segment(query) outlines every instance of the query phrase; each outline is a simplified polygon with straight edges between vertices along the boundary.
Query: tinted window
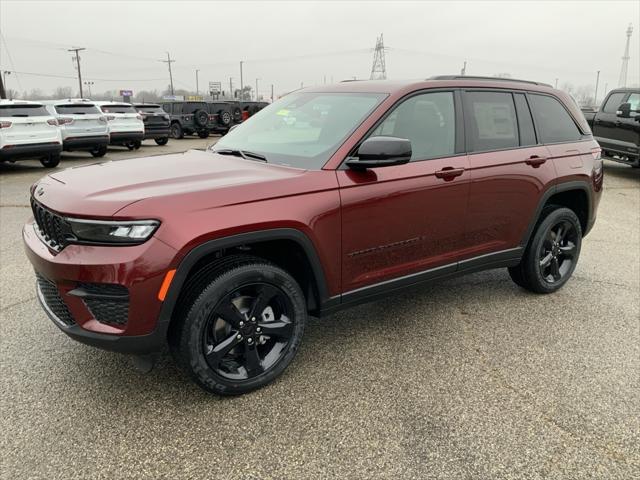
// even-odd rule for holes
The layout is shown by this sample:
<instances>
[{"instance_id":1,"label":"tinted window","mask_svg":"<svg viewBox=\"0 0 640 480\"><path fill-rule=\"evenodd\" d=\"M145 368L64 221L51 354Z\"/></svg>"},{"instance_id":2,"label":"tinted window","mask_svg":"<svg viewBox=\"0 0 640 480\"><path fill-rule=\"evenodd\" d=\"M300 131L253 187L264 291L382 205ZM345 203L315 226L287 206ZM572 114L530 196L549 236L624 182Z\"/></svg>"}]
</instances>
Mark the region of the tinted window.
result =
<instances>
[{"instance_id":1,"label":"tinted window","mask_svg":"<svg viewBox=\"0 0 640 480\"><path fill-rule=\"evenodd\" d=\"M165 113L161 106L157 105L138 105L135 107L139 112L146 113Z\"/></svg>"},{"instance_id":2,"label":"tinted window","mask_svg":"<svg viewBox=\"0 0 640 480\"><path fill-rule=\"evenodd\" d=\"M632 93L627 101L629 104L630 102L630 107L632 111L640 111L640 94L636 93Z\"/></svg>"},{"instance_id":3,"label":"tinted window","mask_svg":"<svg viewBox=\"0 0 640 480\"><path fill-rule=\"evenodd\" d=\"M91 104L66 104L62 105L56 105L55 108L56 112L60 114L95 114L100 113L98 109L95 105Z\"/></svg>"},{"instance_id":4,"label":"tinted window","mask_svg":"<svg viewBox=\"0 0 640 480\"><path fill-rule=\"evenodd\" d=\"M514 98L518 120L518 124L520 140L520 146L528 146L537 144L533 122L530 110L524 94L515 93Z\"/></svg>"},{"instance_id":5,"label":"tinted window","mask_svg":"<svg viewBox=\"0 0 640 480\"><path fill-rule=\"evenodd\" d=\"M193 103L189 102L191 103L185 103L183 107L182 113L185 114L192 114L201 109L207 111L207 107L206 103Z\"/></svg>"},{"instance_id":6,"label":"tinted window","mask_svg":"<svg viewBox=\"0 0 640 480\"><path fill-rule=\"evenodd\" d=\"M119 105L113 104L115 105L108 104L110 105L103 105L101 108L103 112L108 113L137 113L132 105Z\"/></svg>"},{"instance_id":7,"label":"tinted window","mask_svg":"<svg viewBox=\"0 0 640 480\"><path fill-rule=\"evenodd\" d=\"M626 94L625 92L620 92L618 93L614 93L610 95L604 106L603 111L605 113L610 113L615 114L619 107L623 102L623 100Z\"/></svg>"},{"instance_id":8,"label":"tinted window","mask_svg":"<svg viewBox=\"0 0 640 480\"><path fill-rule=\"evenodd\" d=\"M511 93L491 92L466 92L466 98L469 120L468 119L470 144L471 150L478 151L496 150L517 147L519 142L518 128L513 98Z\"/></svg>"},{"instance_id":9,"label":"tinted window","mask_svg":"<svg viewBox=\"0 0 640 480\"><path fill-rule=\"evenodd\" d=\"M382 100L386 95L370 93L328 93L302 92L287 95L252 116L250 120L231 131L215 144L214 150L239 149L264 155L268 162L308 169L320 169L348 136L352 133Z\"/></svg>"},{"instance_id":10,"label":"tinted window","mask_svg":"<svg viewBox=\"0 0 640 480\"><path fill-rule=\"evenodd\" d=\"M40 105L0 105L0 117L19 117L42 116L48 116L50 115L46 110L44 106Z\"/></svg>"},{"instance_id":11,"label":"tinted window","mask_svg":"<svg viewBox=\"0 0 640 480\"><path fill-rule=\"evenodd\" d=\"M455 116L453 92L435 92L414 96L401 103L375 130L371 136L390 136L409 139L412 145L412 160L421 160L452 155L455 153Z\"/></svg>"},{"instance_id":12,"label":"tinted window","mask_svg":"<svg viewBox=\"0 0 640 480\"><path fill-rule=\"evenodd\" d=\"M528 97L535 117L539 135L542 143L554 143L575 141L581 139L582 135L572 118L560 102L553 97L545 95L532 94Z\"/></svg>"}]
</instances>

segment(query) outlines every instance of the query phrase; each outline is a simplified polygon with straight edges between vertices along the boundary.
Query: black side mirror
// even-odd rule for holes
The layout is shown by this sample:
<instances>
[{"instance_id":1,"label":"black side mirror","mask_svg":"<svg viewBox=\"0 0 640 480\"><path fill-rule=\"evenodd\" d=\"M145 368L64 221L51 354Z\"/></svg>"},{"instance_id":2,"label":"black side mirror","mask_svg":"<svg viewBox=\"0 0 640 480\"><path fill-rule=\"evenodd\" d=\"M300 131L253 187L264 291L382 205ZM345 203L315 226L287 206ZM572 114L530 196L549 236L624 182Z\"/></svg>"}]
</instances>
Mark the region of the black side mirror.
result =
<instances>
[{"instance_id":1,"label":"black side mirror","mask_svg":"<svg viewBox=\"0 0 640 480\"><path fill-rule=\"evenodd\" d=\"M384 136L377 136L366 139L359 147L356 156L348 159L346 163L348 167L358 170L405 164L410 161L412 153L412 149L410 140L403 138Z\"/></svg>"},{"instance_id":2,"label":"black side mirror","mask_svg":"<svg viewBox=\"0 0 640 480\"><path fill-rule=\"evenodd\" d=\"M616 114L618 117L626 118L630 118L631 116L631 104L629 103L624 103L619 106L617 111Z\"/></svg>"}]
</instances>

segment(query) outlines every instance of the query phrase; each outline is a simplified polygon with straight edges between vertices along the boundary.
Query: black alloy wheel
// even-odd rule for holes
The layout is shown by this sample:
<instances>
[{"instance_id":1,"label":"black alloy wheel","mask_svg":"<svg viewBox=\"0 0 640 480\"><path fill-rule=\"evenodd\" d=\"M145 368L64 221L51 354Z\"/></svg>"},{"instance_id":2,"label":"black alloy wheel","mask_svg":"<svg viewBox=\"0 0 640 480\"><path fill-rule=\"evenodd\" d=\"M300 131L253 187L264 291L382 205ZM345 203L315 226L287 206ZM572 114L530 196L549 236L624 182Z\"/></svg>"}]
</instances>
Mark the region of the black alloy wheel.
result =
<instances>
[{"instance_id":1,"label":"black alloy wheel","mask_svg":"<svg viewBox=\"0 0 640 480\"><path fill-rule=\"evenodd\" d=\"M266 283L257 283L242 286L224 297L210 314L203 332L203 351L208 364L219 376L234 380L245 380L256 377L273 367L282 357L293 335L293 305L281 289Z\"/></svg>"},{"instance_id":2,"label":"black alloy wheel","mask_svg":"<svg viewBox=\"0 0 640 480\"><path fill-rule=\"evenodd\" d=\"M540 248L539 260L540 274L544 280L551 284L561 281L569 272L573 271L573 265L576 259L577 249L577 232L572 223L562 220L549 228Z\"/></svg>"}]
</instances>

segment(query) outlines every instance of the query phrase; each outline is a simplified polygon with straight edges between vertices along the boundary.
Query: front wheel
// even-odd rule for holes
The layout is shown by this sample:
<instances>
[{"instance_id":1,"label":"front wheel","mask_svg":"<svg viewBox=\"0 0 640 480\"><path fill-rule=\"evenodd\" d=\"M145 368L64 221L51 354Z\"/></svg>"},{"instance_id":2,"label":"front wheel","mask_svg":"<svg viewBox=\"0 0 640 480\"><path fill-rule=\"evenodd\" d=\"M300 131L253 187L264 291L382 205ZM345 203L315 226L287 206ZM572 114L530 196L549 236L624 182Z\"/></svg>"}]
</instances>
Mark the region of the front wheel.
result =
<instances>
[{"instance_id":1,"label":"front wheel","mask_svg":"<svg viewBox=\"0 0 640 480\"><path fill-rule=\"evenodd\" d=\"M280 375L293 359L301 341L307 317L305 300L300 286L287 272L263 260L253 258L223 263L219 269L214 268L207 281L198 283L203 287L198 297L191 301L187 300L188 312L181 317L170 338L173 354L177 361L204 390L221 395L239 395L264 386Z\"/></svg>"},{"instance_id":2,"label":"front wheel","mask_svg":"<svg viewBox=\"0 0 640 480\"><path fill-rule=\"evenodd\" d=\"M572 210L562 207L552 207L543 210L543 218L538 224L527 248L519 265L509 268L509 273L513 281L521 287L536 293L552 293L559 289L568 281L576 267L581 248L582 232L580 221Z\"/></svg>"},{"instance_id":3,"label":"front wheel","mask_svg":"<svg viewBox=\"0 0 640 480\"><path fill-rule=\"evenodd\" d=\"M107 152L107 146L103 145L99 146L98 146L91 148L90 152L93 157L98 158L105 156Z\"/></svg>"}]
</instances>

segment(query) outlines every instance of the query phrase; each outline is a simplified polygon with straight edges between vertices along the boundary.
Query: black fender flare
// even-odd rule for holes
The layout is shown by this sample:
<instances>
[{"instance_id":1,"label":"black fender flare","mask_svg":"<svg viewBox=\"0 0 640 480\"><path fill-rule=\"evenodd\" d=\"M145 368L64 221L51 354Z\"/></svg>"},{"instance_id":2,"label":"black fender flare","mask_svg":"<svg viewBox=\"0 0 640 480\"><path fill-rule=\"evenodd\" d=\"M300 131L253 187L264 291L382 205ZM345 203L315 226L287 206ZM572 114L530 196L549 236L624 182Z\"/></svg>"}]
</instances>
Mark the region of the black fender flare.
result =
<instances>
[{"instance_id":1,"label":"black fender flare","mask_svg":"<svg viewBox=\"0 0 640 480\"><path fill-rule=\"evenodd\" d=\"M589 227L592 216L593 205L592 200L593 194L591 184L584 180L573 181L565 182L553 185L543 193L539 201L534 215L528 226L520 246L526 248L544 207L548 200L555 194L572 190L579 190L584 191L587 197L587 224ZM589 232L588 228L583 233L583 237Z\"/></svg>"},{"instance_id":2,"label":"black fender flare","mask_svg":"<svg viewBox=\"0 0 640 480\"><path fill-rule=\"evenodd\" d=\"M280 228L244 233L207 241L191 249L183 258L177 268L161 309L157 326L166 330L171 320L172 315L183 286L191 270L199 260L212 253L219 250L254 243L277 240L290 240L296 242L303 250L307 256L316 282L319 298L321 304L328 299L328 291L324 271L315 247L309 237L301 231L293 228Z\"/></svg>"}]
</instances>

